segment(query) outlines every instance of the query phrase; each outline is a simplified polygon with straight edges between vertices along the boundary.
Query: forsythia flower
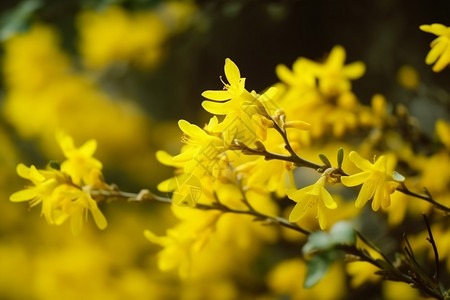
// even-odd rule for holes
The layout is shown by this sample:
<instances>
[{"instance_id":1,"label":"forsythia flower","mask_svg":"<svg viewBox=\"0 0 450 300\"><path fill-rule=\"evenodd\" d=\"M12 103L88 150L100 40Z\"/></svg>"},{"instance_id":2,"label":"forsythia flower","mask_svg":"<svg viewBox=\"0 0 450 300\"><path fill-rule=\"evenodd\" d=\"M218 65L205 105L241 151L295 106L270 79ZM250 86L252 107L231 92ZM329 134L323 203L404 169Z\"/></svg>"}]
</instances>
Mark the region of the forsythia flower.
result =
<instances>
[{"instance_id":1,"label":"forsythia flower","mask_svg":"<svg viewBox=\"0 0 450 300\"><path fill-rule=\"evenodd\" d=\"M405 179L398 173L395 176L399 178L394 179L394 164L392 160L390 160L384 155L379 157L374 164L363 158L356 151L350 151L349 158L359 169L363 170L363 172L348 176L341 177L341 180L344 185L351 187L363 184L363 185L354 205L359 208L364 206L367 201L373 197L372 208L375 212L381 207L386 210L390 205L390 196L395 190L399 184L397 181L402 181Z\"/></svg>"},{"instance_id":2,"label":"forsythia flower","mask_svg":"<svg viewBox=\"0 0 450 300\"><path fill-rule=\"evenodd\" d=\"M67 159L61 165L61 171L64 173L70 174L72 180L76 185L80 185L82 181L86 183L91 181L91 177L94 170L102 170L102 163L92 156L96 150L97 144L96 140L92 139L88 141L79 148L78 149L74 146L74 142L71 136L60 133L57 137L58 141L63 153Z\"/></svg>"},{"instance_id":3,"label":"forsythia flower","mask_svg":"<svg viewBox=\"0 0 450 300\"><path fill-rule=\"evenodd\" d=\"M422 31L431 33L439 36L433 40L430 45L431 49L427 55L425 61L429 65L436 63L432 68L434 72L439 72L443 70L446 66L450 64L450 27L446 27L445 25L436 23L429 25L421 25L420 28Z\"/></svg>"},{"instance_id":4,"label":"forsythia flower","mask_svg":"<svg viewBox=\"0 0 450 300\"><path fill-rule=\"evenodd\" d=\"M325 175L321 176L317 182L312 185L306 187L299 190L291 191L287 191L288 197L297 203L289 216L289 222L296 222L303 218L309 209L317 208L318 210L317 215L321 229L325 229L327 224L326 214L325 212L326 208L331 209L337 208L337 203L333 199L329 192L324 187L327 179Z\"/></svg>"},{"instance_id":5,"label":"forsythia flower","mask_svg":"<svg viewBox=\"0 0 450 300\"><path fill-rule=\"evenodd\" d=\"M337 95L344 92L350 91L351 87L350 79L358 79L365 73L365 64L359 61L355 62L348 65L344 65L346 54L345 50L342 46L338 45L333 47L326 61L322 64L310 62L315 65L315 70L313 71L319 79L319 90L327 95Z\"/></svg>"},{"instance_id":6,"label":"forsythia flower","mask_svg":"<svg viewBox=\"0 0 450 300\"><path fill-rule=\"evenodd\" d=\"M132 13L125 10L118 6L111 6L102 12L86 11L82 12L78 20L78 24L80 35L80 50L83 56L85 65L91 68L98 69L106 66L111 63L116 61L129 62L138 67L147 68L155 66L161 59L163 52L163 45L169 34L168 29L159 16L151 11L140 11Z\"/></svg>"},{"instance_id":7,"label":"forsythia flower","mask_svg":"<svg viewBox=\"0 0 450 300\"><path fill-rule=\"evenodd\" d=\"M271 88L262 95L258 95L254 92L251 93L245 89L245 78L242 78L238 67L233 61L228 58L225 61L224 72L229 83L223 82L224 86L224 90L208 90L203 92L202 96L208 99L202 102L203 108L210 113L217 115L226 115L225 119L218 125L217 130L226 132L226 136L245 142L252 142L257 136L264 140L265 128L261 129L264 125L260 124L261 119L258 115L258 107L263 105L263 101L268 102L276 93L276 88Z\"/></svg>"},{"instance_id":8,"label":"forsythia flower","mask_svg":"<svg viewBox=\"0 0 450 300\"><path fill-rule=\"evenodd\" d=\"M89 141L79 148L75 148L71 137L61 134L59 137L59 141L64 153L68 159L62 163L60 171L49 166L46 170L38 170L35 166L27 167L21 163L17 167L17 172L19 176L32 182L33 186L17 192L10 196L10 200L14 202L30 201L31 207L35 206L42 202L42 208L41 213L45 218L49 224L53 224L60 225L70 218L72 232L76 235L80 233L83 225L83 219L87 217L87 212L90 211L97 225L101 229L105 229L108 223L90 194L90 190L94 187L106 186L101 173L101 163L91 156L95 150L96 145L94 140Z\"/></svg>"}]
</instances>

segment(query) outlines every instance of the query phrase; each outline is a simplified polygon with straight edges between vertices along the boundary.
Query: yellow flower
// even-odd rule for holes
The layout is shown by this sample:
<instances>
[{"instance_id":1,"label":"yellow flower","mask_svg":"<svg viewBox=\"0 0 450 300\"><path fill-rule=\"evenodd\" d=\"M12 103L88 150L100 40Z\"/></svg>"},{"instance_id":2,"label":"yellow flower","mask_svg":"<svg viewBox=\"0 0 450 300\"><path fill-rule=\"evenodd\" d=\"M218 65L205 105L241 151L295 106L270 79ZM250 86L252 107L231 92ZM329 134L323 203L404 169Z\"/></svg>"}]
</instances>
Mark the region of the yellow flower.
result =
<instances>
[{"instance_id":1,"label":"yellow flower","mask_svg":"<svg viewBox=\"0 0 450 300\"><path fill-rule=\"evenodd\" d=\"M52 192L49 198L44 200L44 204L48 202L48 205L43 205L44 213L53 224L60 225L70 218L71 224L71 229L74 235L78 235L81 231L83 226L83 222L87 215L87 212L90 211L98 228L103 229L107 228L107 222L104 216L99 209L96 202L92 198L89 193L69 183L65 183L57 186Z\"/></svg>"},{"instance_id":2,"label":"yellow flower","mask_svg":"<svg viewBox=\"0 0 450 300\"><path fill-rule=\"evenodd\" d=\"M57 170L53 169L47 170L37 170L34 165L28 167L23 164L19 164L16 169L19 176L32 182L33 186L20 191L16 192L9 197L12 202L18 202L31 200L30 201L31 208L41 203L45 199L49 197L54 189L61 183L64 182L65 179L63 174Z\"/></svg>"},{"instance_id":3,"label":"yellow flower","mask_svg":"<svg viewBox=\"0 0 450 300\"><path fill-rule=\"evenodd\" d=\"M167 271L178 268L179 274L181 278L185 278L191 275L192 256L196 253L200 252L208 242L210 237L221 214L217 212L213 211L206 212L202 211L190 211L184 211L189 217L189 212L193 212L197 218L181 222L175 227L167 230L167 236L157 236L149 230L144 231L145 237L151 242L159 245L164 248L157 254L158 258L158 265L161 271Z\"/></svg>"},{"instance_id":4,"label":"yellow flower","mask_svg":"<svg viewBox=\"0 0 450 300\"><path fill-rule=\"evenodd\" d=\"M338 45L333 47L326 61L322 64L311 62L315 66L315 70L313 71L319 80L319 88L321 92L327 95L334 96L344 92L350 91L351 87L350 79L358 79L365 73L365 67L364 63L358 61L344 66L346 55L345 49L342 46Z\"/></svg>"},{"instance_id":5,"label":"yellow flower","mask_svg":"<svg viewBox=\"0 0 450 300\"><path fill-rule=\"evenodd\" d=\"M425 60L426 64L430 65L435 63L432 69L435 72L439 72L443 70L446 66L450 64L450 27L446 27L445 25L435 23L430 25L421 25L420 28L422 31L431 33L439 37L433 40L430 45L431 49L427 55Z\"/></svg>"},{"instance_id":6,"label":"yellow flower","mask_svg":"<svg viewBox=\"0 0 450 300\"><path fill-rule=\"evenodd\" d=\"M11 195L9 200L16 202L30 201L32 207L42 202L42 208L41 213L45 218L49 224L61 225L66 219L71 218L71 224L72 232L76 235L80 233L83 225L83 220L86 216L87 211L91 212L97 225L101 229L106 228L107 223L105 218L98 208L96 203L91 197L87 191L85 191L80 187L73 184L68 175L55 169L39 170L34 166L28 167L20 163L17 167L17 174L23 178L30 180L34 186L26 188Z\"/></svg>"},{"instance_id":7,"label":"yellow flower","mask_svg":"<svg viewBox=\"0 0 450 300\"><path fill-rule=\"evenodd\" d=\"M276 88L269 88L263 95L259 95L254 92L250 92L245 89L245 78L242 79L238 66L227 57L224 68L226 77L229 83L224 82L224 90L208 90L202 93L202 96L209 99L201 103L205 110L216 115L226 115L223 121L218 125L217 130L224 132L225 136L230 137L230 140L237 139L248 145L257 139L264 139L266 128L261 122L261 117L258 113L258 109L263 106L263 102L270 101L272 97L276 94Z\"/></svg>"},{"instance_id":8,"label":"yellow flower","mask_svg":"<svg viewBox=\"0 0 450 300\"><path fill-rule=\"evenodd\" d=\"M61 165L61 171L64 173L69 174L72 180L76 185L87 184L92 184L92 173L95 170L102 170L102 163L93 157L92 158L97 146L96 140L92 139L88 141L78 148L74 146L73 138L63 133L60 133L56 136L63 153L67 159Z\"/></svg>"},{"instance_id":9,"label":"yellow flower","mask_svg":"<svg viewBox=\"0 0 450 300\"><path fill-rule=\"evenodd\" d=\"M350 151L349 158L359 169L363 170L363 172L348 176L341 177L341 180L344 185L351 187L363 184L363 185L354 205L359 208L364 206L367 201L373 197L372 208L375 212L381 207L385 209L390 206L390 196L395 190L399 184L396 180L401 181L405 180L400 174L396 173L396 179L394 179L394 160L390 160L384 155L380 156L373 165L367 160L362 158L356 151Z\"/></svg>"},{"instance_id":10,"label":"yellow flower","mask_svg":"<svg viewBox=\"0 0 450 300\"><path fill-rule=\"evenodd\" d=\"M83 219L87 218L88 211L90 211L93 217L95 222L100 229L106 228L107 222L97 205L96 201L92 199L90 191L95 188L109 188L104 181L101 171L101 163L91 156L96 148L95 140L89 141L79 148L75 148L72 138L61 133L58 137L61 147L67 158L61 165L60 170L49 167L45 170L39 170L34 166L28 167L23 164L17 165L17 172L19 176L30 181L34 185L10 195L11 202L17 202L30 201L31 208L42 202L42 208L41 213L49 224L60 225L70 218L72 232L76 235L80 233L83 225Z\"/></svg>"},{"instance_id":11,"label":"yellow flower","mask_svg":"<svg viewBox=\"0 0 450 300\"><path fill-rule=\"evenodd\" d=\"M224 86L224 90L208 90L202 93L202 96L208 99L215 101L224 101L237 98L241 96L241 94L245 92L245 78L240 78L241 75L239 69L235 63L231 59L227 58L225 61L224 71L227 79L229 83L223 82ZM212 105L210 101L203 101L202 106L209 112L209 106ZM214 111L210 111L211 113L215 113ZM236 102L234 100L233 104Z\"/></svg>"},{"instance_id":12,"label":"yellow flower","mask_svg":"<svg viewBox=\"0 0 450 300\"><path fill-rule=\"evenodd\" d=\"M96 69L100 69L111 63L120 61L131 63L136 67L145 68L153 67L159 63L163 54L163 44L166 40L169 34L168 29L159 16L151 11L139 11L131 13L118 6L111 6L101 12L87 11L82 12L78 19L78 23L80 38L80 52L82 53L85 65L90 68Z\"/></svg>"},{"instance_id":13,"label":"yellow flower","mask_svg":"<svg viewBox=\"0 0 450 300\"><path fill-rule=\"evenodd\" d=\"M289 222L296 222L303 218L306 214L308 210L317 208L317 218L318 218L320 227L322 230L326 228L327 223L326 214L326 208L331 209L337 209L337 203L333 199L329 192L325 188L324 186L326 182L326 176L322 175L317 182L312 185L306 187L299 190L291 191L287 191L288 197L297 203L292 211L289 216Z\"/></svg>"},{"instance_id":14,"label":"yellow flower","mask_svg":"<svg viewBox=\"0 0 450 300\"><path fill-rule=\"evenodd\" d=\"M15 35L8 40L3 44L4 50L2 65L3 77L7 88L17 89L29 91L34 91L39 90L55 80L65 76L70 68L69 60L67 56L58 49L59 40L54 30L46 25L40 24L33 24L29 31Z\"/></svg>"}]
</instances>

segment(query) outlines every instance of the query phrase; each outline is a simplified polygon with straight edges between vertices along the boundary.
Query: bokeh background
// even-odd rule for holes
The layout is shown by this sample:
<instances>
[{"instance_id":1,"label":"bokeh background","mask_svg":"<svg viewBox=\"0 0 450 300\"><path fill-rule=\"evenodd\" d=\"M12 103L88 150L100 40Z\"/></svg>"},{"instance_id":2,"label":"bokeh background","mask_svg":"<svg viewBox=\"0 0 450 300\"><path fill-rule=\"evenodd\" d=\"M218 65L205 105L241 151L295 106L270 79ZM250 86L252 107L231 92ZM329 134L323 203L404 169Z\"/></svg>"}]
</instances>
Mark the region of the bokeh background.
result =
<instances>
[{"instance_id":1,"label":"bokeh background","mask_svg":"<svg viewBox=\"0 0 450 300\"><path fill-rule=\"evenodd\" d=\"M77 145L91 138L97 139L99 146L96 156L103 162L105 177L123 190L138 191L144 187L155 191L158 183L171 175L172 170L159 164L155 158L155 150L162 149L174 154L180 149L180 134L176 121L183 118L199 125L209 118L201 108L201 93L208 89L220 89L225 58L231 58L239 67L249 89L261 91L278 81L274 69L280 62L289 66L300 56L321 61L335 44L345 46L348 62L360 60L366 64L366 75L353 83L353 90L362 103L369 103L373 93L383 93L390 102L404 104L426 132L432 133L437 118L449 119L450 70L435 74L424 62L432 36L418 30L421 24L440 23L450 25L450 3L446 1L393 0L373 1L232 1L158 1L154 0L102 1L73 1L27 0L23 1L1 1L0 6L1 72L0 93L0 299L304 299L314 294L303 292L295 296L277 296L276 291L283 288L283 276L296 278L300 287L305 266L296 260L292 249L292 263L275 269L277 262L274 256L253 262L251 274L212 276L208 281L180 280L175 272L163 273L157 269L156 253L161 249L145 240L143 232L147 227L160 234L176 221L167 206L158 204L150 205L110 203L101 207L110 223L106 231L100 231L90 222L81 235L74 238L67 226L56 227L47 225L39 215L39 210L8 202L8 196L25 184L14 172L18 162L43 167L50 160L63 158L54 138L55 129L63 129L74 137ZM393 299L386 289L368 285L353 294L344 292L349 280L334 274L335 286L326 294L315 294L318 299L352 298L371 294L367 299ZM276 246L272 244L259 250L263 254Z\"/></svg>"}]
</instances>

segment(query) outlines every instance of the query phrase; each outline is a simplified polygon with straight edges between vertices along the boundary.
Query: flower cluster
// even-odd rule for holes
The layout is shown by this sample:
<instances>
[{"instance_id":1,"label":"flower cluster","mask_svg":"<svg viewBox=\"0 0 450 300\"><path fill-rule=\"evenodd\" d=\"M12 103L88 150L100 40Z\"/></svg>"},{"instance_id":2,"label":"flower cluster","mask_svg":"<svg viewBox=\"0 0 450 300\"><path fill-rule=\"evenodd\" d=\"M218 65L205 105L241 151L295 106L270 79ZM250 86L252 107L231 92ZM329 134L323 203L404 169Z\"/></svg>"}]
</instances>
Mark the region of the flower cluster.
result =
<instances>
[{"instance_id":1,"label":"flower cluster","mask_svg":"<svg viewBox=\"0 0 450 300\"><path fill-rule=\"evenodd\" d=\"M212 115L202 127L185 120L178 120L182 145L179 152L173 155L163 150L156 152L157 161L174 168L173 176L157 184L157 189L169 197L156 195L144 189L139 193L124 192L114 185L106 184L102 174L102 163L93 156L98 143L93 138L77 149L71 136L61 133L56 137L66 159L61 164L51 163L44 169L19 164L16 169L19 176L31 182L30 186L9 196L12 202L29 201L31 207L42 205L41 213L49 224L60 225L69 219L73 234L79 234L89 213L101 230L107 227L107 221L97 205L100 201L123 199L136 202L167 202L178 221L161 236L157 230L144 230L145 239L156 245L156 265L163 271L175 271L184 280L220 283L224 280L230 294L237 293L231 278L246 282L263 251L288 256L267 273L267 285L273 298L296 297L345 297L346 281L356 288L366 281L377 281L376 271L386 278L403 282L420 289L425 295L443 299L446 293L439 285L439 274L433 277L424 272L415 258L415 249L425 249L418 239L427 240L432 246L436 261L445 259L450 270L450 244L444 228L446 215L433 215L436 223L430 226L425 216L427 231L408 240L406 235L394 262L379 249L363 236L372 219L365 217L374 212L385 215L388 226L394 228L433 209L450 213L450 150L450 124L443 120L436 121L435 140L427 139L403 106L397 105L393 114L386 98L380 94L373 95L370 105L365 105L352 90L352 81L363 76L366 66L359 61L346 64L346 50L337 44L322 62L300 57L293 64L292 69L280 64L275 69L280 81L269 87L261 94L247 87L245 78L235 62L226 58L221 89L204 90L202 108ZM167 37L167 25L154 13L127 13L116 6L101 13L85 12L80 18L82 52L88 69L101 69L119 62L146 68L153 66L160 60L160 48ZM19 116L25 102L17 100L40 91L44 95L55 87L46 80L50 77L69 86L86 87L89 104L108 109L115 116L116 105L110 106L99 91L82 78L69 72L68 58L54 48L55 35L43 26L34 26L28 35L10 40L7 56L42 36L44 45L36 49L37 57L55 61L45 71L46 79L33 71L29 84L22 86L23 78L13 76L6 84L11 90L6 100L5 110L11 113L11 123L21 123ZM425 61L438 73L450 63L448 27L438 24L420 26L422 30L438 35ZM31 138L65 121L59 119L50 126L32 111L28 125L17 128ZM302 243L305 260L291 259L290 247L272 252L270 244L280 241L290 246ZM419 86L413 69L400 70L401 84L411 92ZM304 278L306 288L314 286L323 276L331 291L304 291L297 278ZM108 30L103 20L112 20L116 27L102 45L91 42ZM4 68L16 75L19 61L9 61ZM332 262L343 258L357 262L346 267ZM159 35L146 35L145 27L156 27ZM48 105L58 111L73 102L61 101L60 106ZM142 129L138 122L122 132L125 137L134 128ZM434 241L432 230L442 242L438 247ZM424 141L430 142L425 150L417 146ZM283 230L261 225L278 224ZM369 201L373 210L363 210ZM115 120L123 120L119 109ZM130 138L130 145L142 145ZM129 38L129 43L119 43L124 38ZM337 157L335 165L328 157ZM409 241L420 246L413 249ZM353 228L356 223L361 232Z\"/></svg>"},{"instance_id":2,"label":"flower cluster","mask_svg":"<svg viewBox=\"0 0 450 300\"><path fill-rule=\"evenodd\" d=\"M93 189L107 189L101 172L102 164L92 156L96 149L96 140L90 140L79 148L76 148L71 137L62 133L57 137L66 159L58 168L51 164L44 170L38 169L32 164L29 168L23 164L17 165L17 172L19 176L30 181L33 185L11 195L10 200L14 202L30 201L31 208L42 203L41 213L49 224L61 225L69 218L73 234L78 235L81 231L88 212L91 213L97 226L101 229L105 229L107 225L106 219L91 196L90 191Z\"/></svg>"}]
</instances>

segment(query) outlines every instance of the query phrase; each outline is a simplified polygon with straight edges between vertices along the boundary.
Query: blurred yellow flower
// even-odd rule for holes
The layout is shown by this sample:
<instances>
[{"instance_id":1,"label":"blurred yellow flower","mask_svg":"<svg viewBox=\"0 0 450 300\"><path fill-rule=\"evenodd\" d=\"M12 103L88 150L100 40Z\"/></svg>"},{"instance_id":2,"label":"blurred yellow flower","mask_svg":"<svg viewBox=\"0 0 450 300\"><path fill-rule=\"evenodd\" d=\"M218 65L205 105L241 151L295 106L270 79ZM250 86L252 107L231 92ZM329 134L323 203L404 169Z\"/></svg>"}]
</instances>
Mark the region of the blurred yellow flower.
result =
<instances>
[{"instance_id":1,"label":"blurred yellow flower","mask_svg":"<svg viewBox=\"0 0 450 300\"><path fill-rule=\"evenodd\" d=\"M65 76L70 69L70 65L68 57L58 49L59 39L52 28L42 24L36 24L31 27L29 31L15 35L1 45L4 47L4 55L2 59L2 66L6 88L17 89L28 91L34 91L42 89L55 80Z\"/></svg>"},{"instance_id":2,"label":"blurred yellow flower","mask_svg":"<svg viewBox=\"0 0 450 300\"><path fill-rule=\"evenodd\" d=\"M147 68L155 66L160 60L162 56L164 43L168 36L168 30L166 26L158 15L151 11L146 11L128 12L124 9L118 6L111 6L102 12L88 11L81 13L78 19L78 24L80 36L79 48L84 60L85 65L90 68L99 69L107 66L108 64L116 62L123 62L130 63L139 68Z\"/></svg>"},{"instance_id":3,"label":"blurred yellow flower","mask_svg":"<svg viewBox=\"0 0 450 300\"><path fill-rule=\"evenodd\" d=\"M446 27L445 25L435 23L430 25L421 25L420 28L422 31L431 33L439 37L433 40L430 45L431 49L427 55L425 60L426 64L430 65L435 63L432 69L435 72L439 72L443 70L446 66L450 64L450 27Z\"/></svg>"},{"instance_id":4,"label":"blurred yellow flower","mask_svg":"<svg viewBox=\"0 0 450 300\"><path fill-rule=\"evenodd\" d=\"M337 203L333 199L329 192L324 187L327 179L325 175L322 175L317 182L312 185L306 187L299 190L292 191L288 189L287 194L289 198L297 203L292 211L289 216L289 222L296 222L303 218L310 209L317 209L317 216L321 230L325 229L327 224L326 213L326 208L331 209L337 209Z\"/></svg>"},{"instance_id":5,"label":"blurred yellow flower","mask_svg":"<svg viewBox=\"0 0 450 300\"><path fill-rule=\"evenodd\" d=\"M388 159L387 156L383 155L378 158L374 164L363 158L355 151L350 151L349 158L359 169L363 170L363 172L348 176L342 176L341 180L344 185L351 187L363 184L363 185L354 205L359 208L364 206L367 201L373 197L372 206L372 210L377 211L381 207L385 209L390 206L390 196L395 190L399 184L394 178L394 159ZM398 174L398 178L402 179L402 176Z\"/></svg>"},{"instance_id":6,"label":"blurred yellow flower","mask_svg":"<svg viewBox=\"0 0 450 300\"><path fill-rule=\"evenodd\" d=\"M440 140L445 146L446 148L450 150L450 122L446 122L445 120L440 119L436 121L435 128L436 133Z\"/></svg>"},{"instance_id":7,"label":"blurred yellow flower","mask_svg":"<svg viewBox=\"0 0 450 300\"><path fill-rule=\"evenodd\" d=\"M402 65L397 72L397 80L399 84L408 89L413 90L417 89L418 86L420 82L420 78L418 73L417 70L413 67L409 65Z\"/></svg>"},{"instance_id":8,"label":"blurred yellow flower","mask_svg":"<svg viewBox=\"0 0 450 300\"><path fill-rule=\"evenodd\" d=\"M313 65L313 72L319 80L319 90L323 93L330 96L334 96L351 90L351 85L350 80L359 78L365 73L365 67L364 63L359 61L346 65L344 65L346 54L345 50L342 46L338 45L333 47L326 61L322 64L311 62Z\"/></svg>"}]
</instances>

